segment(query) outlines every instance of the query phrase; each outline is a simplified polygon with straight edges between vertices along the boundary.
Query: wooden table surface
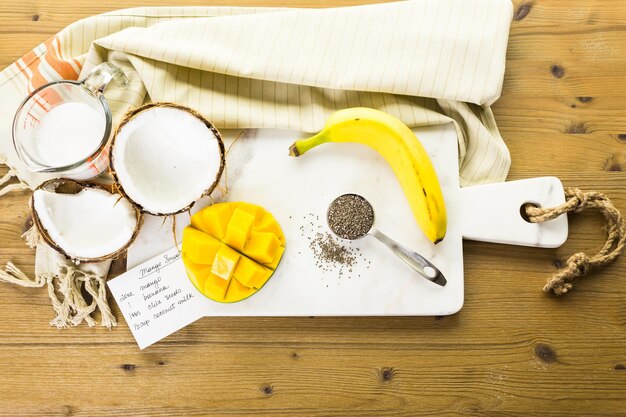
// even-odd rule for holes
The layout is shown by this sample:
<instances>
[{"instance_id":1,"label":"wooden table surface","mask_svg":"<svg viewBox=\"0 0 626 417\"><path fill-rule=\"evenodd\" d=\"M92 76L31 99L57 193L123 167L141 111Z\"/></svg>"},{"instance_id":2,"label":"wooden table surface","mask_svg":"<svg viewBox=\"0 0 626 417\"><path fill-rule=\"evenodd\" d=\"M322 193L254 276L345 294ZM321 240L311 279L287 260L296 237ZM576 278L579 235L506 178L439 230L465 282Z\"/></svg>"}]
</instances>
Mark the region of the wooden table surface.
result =
<instances>
[{"instance_id":1,"label":"wooden table surface","mask_svg":"<svg viewBox=\"0 0 626 417\"><path fill-rule=\"evenodd\" d=\"M534 416L575 416L626 415L626 257L584 279L572 293L560 298L542 293L543 282L569 254L579 250L596 251L604 241L601 218L596 213L570 216L570 238L563 247L552 250L465 242L466 292L464 309L454 316L409 318L205 318L141 353L117 309L113 311L122 323L112 331L84 326L60 331L47 325L53 314L46 292L0 284L0 414L8 416L187 415L439 416L452 415ZM515 0L515 19L512 24L502 98L494 106L495 116L512 156L511 180L551 174L560 177L564 184L607 193L621 210L626 211L626 3L622 0ZM14 0L0 2L0 67L4 67L74 20L108 10L136 5L168 5L175 0ZM27 218L27 192L0 199L0 261L11 259L32 274L34 257L19 238ZM288 0L221 0L212 4L291 5ZM363 3L359 1L308 0L302 6ZM206 5L208 0L194 0L180 3Z\"/></svg>"}]
</instances>

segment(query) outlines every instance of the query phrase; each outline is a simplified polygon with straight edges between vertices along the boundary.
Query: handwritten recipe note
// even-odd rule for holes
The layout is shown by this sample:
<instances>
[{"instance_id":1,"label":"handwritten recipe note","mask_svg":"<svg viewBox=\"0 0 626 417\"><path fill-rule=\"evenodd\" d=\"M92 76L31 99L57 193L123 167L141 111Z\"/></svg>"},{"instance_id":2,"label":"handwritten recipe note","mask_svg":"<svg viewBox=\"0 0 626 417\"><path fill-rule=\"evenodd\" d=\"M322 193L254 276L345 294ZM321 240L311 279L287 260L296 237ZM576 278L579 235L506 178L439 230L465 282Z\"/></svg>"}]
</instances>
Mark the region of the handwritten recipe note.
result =
<instances>
[{"instance_id":1,"label":"handwritten recipe note","mask_svg":"<svg viewBox=\"0 0 626 417\"><path fill-rule=\"evenodd\" d=\"M109 287L140 348L144 348L171 334L204 316L206 307L210 301L198 292L187 277L180 253L177 247L155 257L108 282Z\"/></svg>"}]
</instances>

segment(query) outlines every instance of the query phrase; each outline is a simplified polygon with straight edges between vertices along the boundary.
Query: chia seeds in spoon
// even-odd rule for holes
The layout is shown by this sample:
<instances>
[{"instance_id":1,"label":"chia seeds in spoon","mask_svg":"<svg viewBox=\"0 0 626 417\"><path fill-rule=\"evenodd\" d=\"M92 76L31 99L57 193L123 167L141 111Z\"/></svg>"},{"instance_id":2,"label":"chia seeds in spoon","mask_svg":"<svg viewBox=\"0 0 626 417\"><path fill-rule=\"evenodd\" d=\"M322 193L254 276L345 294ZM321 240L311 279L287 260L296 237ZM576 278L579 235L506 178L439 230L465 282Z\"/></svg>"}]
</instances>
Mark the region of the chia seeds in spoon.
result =
<instances>
[{"instance_id":1,"label":"chia seeds in spoon","mask_svg":"<svg viewBox=\"0 0 626 417\"><path fill-rule=\"evenodd\" d=\"M374 214L371 204L363 197L356 194L344 194L333 201L330 206L327 213L327 219L330 229L339 237L345 239L352 240L360 238L366 235L372 227L374 222Z\"/></svg>"}]
</instances>

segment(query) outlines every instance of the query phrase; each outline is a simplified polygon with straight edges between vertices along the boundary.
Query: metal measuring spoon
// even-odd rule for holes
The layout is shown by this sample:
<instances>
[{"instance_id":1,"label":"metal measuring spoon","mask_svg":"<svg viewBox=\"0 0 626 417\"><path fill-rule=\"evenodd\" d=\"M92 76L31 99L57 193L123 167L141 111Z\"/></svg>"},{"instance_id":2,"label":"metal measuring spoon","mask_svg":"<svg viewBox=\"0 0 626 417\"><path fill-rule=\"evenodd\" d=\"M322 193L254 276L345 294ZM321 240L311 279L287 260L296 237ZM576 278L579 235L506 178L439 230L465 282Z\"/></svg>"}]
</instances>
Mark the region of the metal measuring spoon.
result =
<instances>
[{"instance_id":1,"label":"metal measuring spoon","mask_svg":"<svg viewBox=\"0 0 626 417\"><path fill-rule=\"evenodd\" d=\"M327 220L329 227L334 234L341 238L349 240L356 240L368 235L373 236L388 247L407 265L428 280L441 286L446 286L447 280L439 269L418 253L405 247L373 227L374 223L374 213L372 205L363 197L357 194L345 194L336 198L330 205L327 212Z\"/></svg>"}]
</instances>

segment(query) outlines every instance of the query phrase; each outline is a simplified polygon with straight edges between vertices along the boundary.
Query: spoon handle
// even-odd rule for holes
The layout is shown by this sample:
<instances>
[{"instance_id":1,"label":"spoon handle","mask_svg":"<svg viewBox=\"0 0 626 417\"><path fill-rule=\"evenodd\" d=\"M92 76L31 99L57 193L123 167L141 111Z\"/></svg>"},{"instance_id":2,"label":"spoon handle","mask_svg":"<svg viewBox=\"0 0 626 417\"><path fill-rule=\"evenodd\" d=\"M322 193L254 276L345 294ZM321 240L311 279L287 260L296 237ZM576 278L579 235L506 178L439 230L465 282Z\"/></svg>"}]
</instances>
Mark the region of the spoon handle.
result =
<instances>
[{"instance_id":1,"label":"spoon handle","mask_svg":"<svg viewBox=\"0 0 626 417\"><path fill-rule=\"evenodd\" d=\"M446 279L439 269L421 255L414 251L410 250L376 229L372 229L369 234L374 237L387 246L407 265L428 280L444 287L448 281ZM433 273L429 274L426 270L426 268L432 269Z\"/></svg>"}]
</instances>

